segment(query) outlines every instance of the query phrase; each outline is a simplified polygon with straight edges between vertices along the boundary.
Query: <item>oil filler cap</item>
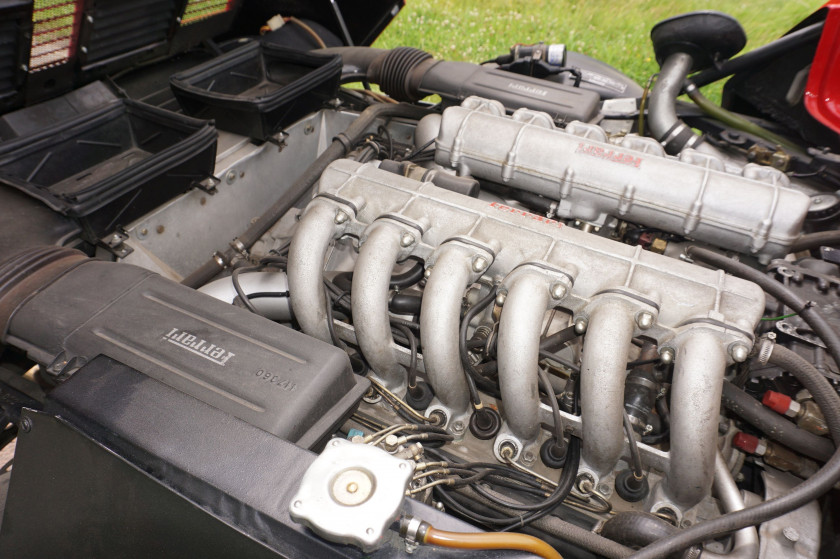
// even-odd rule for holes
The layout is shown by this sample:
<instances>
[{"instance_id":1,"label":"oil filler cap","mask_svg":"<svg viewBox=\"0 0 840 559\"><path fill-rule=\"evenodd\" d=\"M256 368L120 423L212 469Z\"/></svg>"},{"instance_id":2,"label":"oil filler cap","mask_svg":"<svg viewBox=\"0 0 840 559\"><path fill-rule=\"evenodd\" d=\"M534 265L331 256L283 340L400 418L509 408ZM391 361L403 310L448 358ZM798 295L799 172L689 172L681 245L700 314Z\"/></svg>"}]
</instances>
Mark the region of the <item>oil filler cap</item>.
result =
<instances>
[{"instance_id":1,"label":"oil filler cap","mask_svg":"<svg viewBox=\"0 0 840 559\"><path fill-rule=\"evenodd\" d=\"M291 500L289 507L291 517L325 539L336 543L356 545L366 552L372 552L383 544L386 530L399 516L407 488L414 472L414 462L395 458L383 450L366 444L352 443L343 439L334 439L310 466L304 475L297 493Z\"/></svg>"}]
</instances>

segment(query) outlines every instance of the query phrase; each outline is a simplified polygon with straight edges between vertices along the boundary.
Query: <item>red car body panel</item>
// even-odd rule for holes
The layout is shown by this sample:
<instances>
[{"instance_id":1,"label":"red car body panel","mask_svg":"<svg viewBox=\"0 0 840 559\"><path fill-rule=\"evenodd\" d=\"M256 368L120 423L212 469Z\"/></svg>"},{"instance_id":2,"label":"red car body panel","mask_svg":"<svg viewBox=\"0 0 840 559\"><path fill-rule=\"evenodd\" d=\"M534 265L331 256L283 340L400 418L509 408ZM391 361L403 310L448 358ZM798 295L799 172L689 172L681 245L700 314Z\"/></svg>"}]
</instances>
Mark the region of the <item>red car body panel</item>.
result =
<instances>
[{"instance_id":1,"label":"red car body panel","mask_svg":"<svg viewBox=\"0 0 840 559\"><path fill-rule=\"evenodd\" d=\"M832 0L824 6L828 11L824 27L810 71L804 99L805 105L810 114L819 121L836 132L840 133L840 0Z\"/></svg>"}]
</instances>

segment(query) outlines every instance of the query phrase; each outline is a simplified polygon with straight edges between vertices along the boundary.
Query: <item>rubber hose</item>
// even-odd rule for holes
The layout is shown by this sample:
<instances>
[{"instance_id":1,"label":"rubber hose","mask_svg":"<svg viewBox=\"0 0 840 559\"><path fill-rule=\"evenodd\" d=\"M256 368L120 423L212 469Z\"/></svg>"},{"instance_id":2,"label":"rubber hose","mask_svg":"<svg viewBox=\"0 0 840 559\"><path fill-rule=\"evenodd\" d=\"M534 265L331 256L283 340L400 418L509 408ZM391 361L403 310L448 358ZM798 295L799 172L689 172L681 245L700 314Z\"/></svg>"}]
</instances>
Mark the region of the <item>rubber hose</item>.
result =
<instances>
[{"instance_id":1,"label":"rubber hose","mask_svg":"<svg viewBox=\"0 0 840 559\"><path fill-rule=\"evenodd\" d=\"M423 262L418 262L407 271L401 273L392 275L390 279L389 286L390 289L404 289L413 286L422 280L424 276L424 266Z\"/></svg>"},{"instance_id":2,"label":"rubber hose","mask_svg":"<svg viewBox=\"0 0 840 559\"><path fill-rule=\"evenodd\" d=\"M421 296L413 295L409 295L402 293L395 293L392 297L389 303L389 310L396 314L416 315L420 313L422 300Z\"/></svg>"},{"instance_id":3,"label":"rubber hose","mask_svg":"<svg viewBox=\"0 0 840 559\"><path fill-rule=\"evenodd\" d=\"M807 155L803 149L788 139L773 133L737 114L731 112L713 103L702 94L697 86L689 82L683 89L689 97L702 111L732 128L743 131L763 139L775 145L779 145L791 152L801 156Z\"/></svg>"},{"instance_id":4,"label":"rubber hose","mask_svg":"<svg viewBox=\"0 0 840 559\"><path fill-rule=\"evenodd\" d=\"M442 531L429 525L423 538L423 543L449 548L462 549L501 549L525 551L546 559L562 559L561 555L547 543L533 536L515 533L498 533L489 532L469 533Z\"/></svg>"},{"instance_id":5,"label":"rubber hose","mask_svg":"<svg viewBox=\"0 0 840 559\"><path fill-rule=\"evenodd\" d=\"M833 487L840 479L840 451L835 451L828 463L812 476L783 495L768 501L697 524L675 535L658 541L632 555L632 559L662 559L675 552L710 539L722 536L745 527L756 525L794 510L818 498ZM840 437L840 398L822 374L803 358L785 347L776 345L771 353L769 362L786 370L795 376L809 391L823 412L831 434L836 442Z\"/></svg>"},{"instance_id":6,"label":"rubber hose","mask_svg":"<svg viewBox=\"0 0 840 559\"><path fill-rule=\"evenodd\" d=\"M424 264L419 262L406 271L398 274L393 274L389 281L389 289L404 289L412 286L418 283L423 278L424 272ZM334 278L333 282L338 288L344 291L350 292L352 288L352 284L353 272L339 272Z\"/></svg>"},{"instance_id":7,"label":"rubber hose","mask_svg":"<svg viewBox=\"0 0 840 559\"><path fill-rule=\"evenodd\" d=\"M288 212L319 178L329 164L345 155L350 147L358 142L376 119L388 117L401 117L413 119L419 119L429 113L429 109L407 104L383 104L373 105L362 111L357 119L353 121L343 133L334 138L332 143L294 182L287 191L237 238L247 250L261 237L284 215ZM228 247L218 255L224 264L220 265L215 256L181 281L183 285L196 288L204 284L226 267L239 254L234 248Z\"/></svg>"},{"instance_id":8,"label":"rubber hose","mask_svg":"<svg viewBox=\"0 0 840 559\"><path fill-rule=\"evenodd\" d=\"M840 363L840 337L819 311L783 285L765 274L746 265L728 258L710 250L690 245L686 250L687 255L697 260L711 264L735 276L755 283L760 286L763 290L794 311L809 325L817 336L825 343L828 350L836 363Z\"/></svg>"},{"instance_id":9,"label":"rubber hose","mask_svg":"<svg viewBox=\"0 0 840 559\"><path fill-rule=\"evenodd\" d=\"M616 542L555 516L548 516L533 521L532 526L550 535L609 559L623 559L631 556L632 550ZM514 516L522 513L497 504L480 495L469 486L458 490L458 492L483 505L497 511Z\"/></svg>"},{"instance_id":10,"label":"rubber hose","mask_svg":"<svg viewBox=\"0 0 840 559\"><path fill-rule=\"evenodd\" d=\"M821 246L840 246L840 230L832 230L802 235L790 248L790 252L796 252L818 248Z\"/></svg>"},{"instance_id":11,"label":"rubber hose","mask_svg":"<svg viewBox=\"0 0 840 559\"><path fill-rule=\"evenodd\" d=\"M542 339L540 343L540 349L551 353L555 353L561 349L564 345L573 340L579 335L575 330L575 326L569 326Z\"/></svg>"},{"instance_id":12,"label":"rubber hose","mask_svg":"<svg viewBox=\"0 0 840 559\"><path fill-rule=\"evenodd\" d=\"M644 512L629 511L619 513L609 518L604 524L600 532L602 536L630 547L641 547L679 532L679 529L658 516Z\"/></svg>"},{"instance_id":13,"label":"rubber hose","mask_svg":"<svg viewBox=\"0 0 840 559\"><path fill-rule=\"evenodd\" d=\"M823 462L829 460L835 449L829 440L804 430L782 416L769 409L745 392L728 381L724 381L722 402L725 407L735 413L744 420L764 433L770 438L799 453Z\"/></svg>"}]
</instances>

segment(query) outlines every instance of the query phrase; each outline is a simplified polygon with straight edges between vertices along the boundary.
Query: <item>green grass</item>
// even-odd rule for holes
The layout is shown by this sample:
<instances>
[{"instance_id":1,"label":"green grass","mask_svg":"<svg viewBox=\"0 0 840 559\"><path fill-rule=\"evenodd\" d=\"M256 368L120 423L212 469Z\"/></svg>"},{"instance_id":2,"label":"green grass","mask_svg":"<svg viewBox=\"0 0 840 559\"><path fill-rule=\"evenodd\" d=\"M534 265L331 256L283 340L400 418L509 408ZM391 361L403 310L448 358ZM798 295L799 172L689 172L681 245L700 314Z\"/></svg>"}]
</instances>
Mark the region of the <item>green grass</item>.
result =
<instances>
[{"instance_id":1,"label":"green grass","mask_svg":"<svg viewBox=\"0 0 840 559\"><path fill-rule=\"evenodd\" d=\"M428 51L438 58L478 62L494 58L507 51L514 43L565 43L570 50L577 51L607 62L643 85L650 75L658 70L650 44L649 31L655 23L671 16L695 10L714 9L730 14L740 21L748 35L747 51L780 36L823 4L825 0L753 0L749 2L723 1L712 3L695 0L682 0L671 2L660 0L590 0L586 1L564 0L407 0L407 5L373 45L382 48L412 46ZM721 83L703 89L714 100L719 103Z\"/></svg>"}]
</instances>

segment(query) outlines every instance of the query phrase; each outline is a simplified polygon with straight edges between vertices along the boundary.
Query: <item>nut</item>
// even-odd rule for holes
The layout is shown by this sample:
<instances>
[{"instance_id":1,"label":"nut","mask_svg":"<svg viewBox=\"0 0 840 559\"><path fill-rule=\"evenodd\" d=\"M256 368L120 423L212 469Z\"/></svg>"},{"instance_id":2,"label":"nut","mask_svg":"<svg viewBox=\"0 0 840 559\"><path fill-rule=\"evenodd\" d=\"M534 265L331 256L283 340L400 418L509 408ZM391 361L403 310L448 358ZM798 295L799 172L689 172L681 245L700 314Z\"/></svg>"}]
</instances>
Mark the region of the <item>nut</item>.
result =
<instances>
[{"instance_id":1,"label":"nut","mask_svg":"<svg viewBox=\"0 0 840 559\"><path fill-rule=\"evenodd\" d=\"M557 299L561 299L566 296L567 291L567 287L561 283L559 282L553 284L550 288L550 294L552 298Z\"/></svg>"},{"instance_id":2,"label":"nut","mask_svg":"<svg viewBox=\"0 0 840 559\"><path fill-rule=\"evenodd\" d=\"M588 325L588 321L585 317L580 317L574 320L574 328L576 333L580 335L586 332Z\"/></svg>"},{"instance_id":3,"label":"nut","mask_svg":"<svg viewBox=\"0 0 840 559\"><path fill-rule=\"evenodd\" d=\"M472 265L472 270L477 273L481 273L485 271L488 266L488 262L486 258L479 255L473 258Z\"/></svg>"},{"instance_id":4,"label":"nut","mask_svg":"<svg viewBox=\"0 0 840 559\"><path fill-rule=\"evenodd\" d=\"M415 243L415 237L411 234L407 232L402 234L400 241L400 245L404 248L408 247Z\"/></svg>"},{"instance_id":5,"label":"nut","mask_svg":"<svg viewBox=\"0 0 840 559\"><path fill-rule=\"evenodd\" d=\"M660 359L663 364L668 365L674 361L675 353L673 349L669 347L665 347L660 349Z\"/></svg>"},{"instance_id":6,"label":"nut","mask_svg":"<svg viewBox=\"0 0 840 559\"><path fill-rule=\"evenodd\" d=\"M654 323L654 317L652 313L644 311L637 314L636 318L636 322L640 329L645 330L649 329Z\"/></svg>"},{"instance_id":7,"label":"nut","mask_svg":"<svg viewBox=\"0 0 840 559\"><path fill-rule=\"evenodd\" d=\"M749 355L749 349L744 343L740 342L735 342L730 346L729 351L732 358L735 362L740 363L746 361Z\"/></svg>"}]
</instances>

